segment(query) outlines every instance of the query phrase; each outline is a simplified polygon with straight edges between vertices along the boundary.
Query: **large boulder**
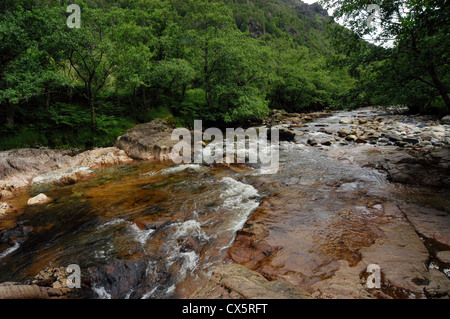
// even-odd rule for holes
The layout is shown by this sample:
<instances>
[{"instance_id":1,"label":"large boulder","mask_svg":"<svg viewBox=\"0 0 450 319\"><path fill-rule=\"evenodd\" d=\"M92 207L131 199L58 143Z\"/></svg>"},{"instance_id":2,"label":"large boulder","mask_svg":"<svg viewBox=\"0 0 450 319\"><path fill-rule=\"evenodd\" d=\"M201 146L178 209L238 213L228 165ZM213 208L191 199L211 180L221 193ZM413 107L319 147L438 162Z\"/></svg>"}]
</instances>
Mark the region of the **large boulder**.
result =
<instances>
[{"instance_id":1,"label":"large boulder","mask_svg":"<svg viewBox=\"0 0 450 319\"><path fill-rule=\"evenodd\" d=\"M450 115L448 115L446 116L441 119L441 123L444 124L450 125Z\"/></svg>"},{"instance_id":2,"label":"large boulder","mask_svg":"<svg viewBox=\"0 0 450 319\"><path fill-rule=\"evenodd\" d=\"M8 151L0 152L0 194L3 199L12 195L12 192L27 185L31 179L37 175L53 170L64 167L72 158L75 155L73 151L65 150L35 149L20 149Z\"/></svg>"},{"instance_id":3,"label":"large boulder","mask_svg":"<svg viewBox=\"0 0 450 319\"><path fill-rule=\"evenodd\" d=\"M127 155L133 158L142 160L165 161L171 160L171 154L172 148L179 142L176 140L172 140L171 135L174 128L170 126L167 122L161 119L156 119L151 122L139 125L128 131L117 139L115 147L125 151Z\"/></svg>"}]
</instances>

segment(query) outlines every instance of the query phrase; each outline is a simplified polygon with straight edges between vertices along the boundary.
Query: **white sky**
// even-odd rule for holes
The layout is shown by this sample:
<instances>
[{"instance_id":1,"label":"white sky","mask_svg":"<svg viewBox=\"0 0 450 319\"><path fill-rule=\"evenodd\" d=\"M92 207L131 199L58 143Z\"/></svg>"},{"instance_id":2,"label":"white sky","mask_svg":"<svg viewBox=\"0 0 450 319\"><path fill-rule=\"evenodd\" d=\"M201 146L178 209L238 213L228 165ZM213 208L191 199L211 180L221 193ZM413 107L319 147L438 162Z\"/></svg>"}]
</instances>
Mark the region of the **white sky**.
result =
<instances>
[{"instance_id":1,"label":"white sky","mask_svg":"<svg viewBox=\"0 0 450 319\"><path fill-rule=\"evenodd\" d=\"M318 2L318 0L300 0L306 3L310 4ZM394 42L395 41L389 41L383 46L388 47L392 47ZM371 37L367 37L363 39L365 39L370 42L377 44L377 42L374 42ZM331 16L333 12L333 10L328 10L328 14ZM344 24L339 20L336 21L342 25Z\"/></svg>"},{"instance_id":2,"label":"white sky","mask_svg":"<svg viewBox=\"0 0 450 319\"><path fill-rule=\"evenodd\" d=\"M303 1L305 3L310 4L318 2L318 0L300 0ZM328 14L330 15L332 14L332 10L328 10Z\"/></svg>"}]
</instances>

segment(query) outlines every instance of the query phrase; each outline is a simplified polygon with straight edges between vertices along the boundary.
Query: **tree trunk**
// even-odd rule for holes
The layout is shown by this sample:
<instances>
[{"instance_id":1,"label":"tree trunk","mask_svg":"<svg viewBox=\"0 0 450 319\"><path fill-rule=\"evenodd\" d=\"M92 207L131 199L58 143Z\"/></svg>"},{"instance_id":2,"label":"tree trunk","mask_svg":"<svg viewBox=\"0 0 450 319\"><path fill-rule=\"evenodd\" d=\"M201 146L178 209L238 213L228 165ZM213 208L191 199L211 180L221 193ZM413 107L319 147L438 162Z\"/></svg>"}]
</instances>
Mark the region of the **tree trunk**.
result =
<instances>
[{"instance_id":1,"label":"tree trunk","mask_svg":"<svg viewBox=\"0 0 450 319\"><path fill-rule=\"evenodd\" d=\"M206 98L208 108L212 108L212 101L210 92L211 90L210 76L209 63L209 42L207 41L205 45L204 65L205 81L205 100Z\"/></svg>"},{"instance_id":2,"label":"tree trunk","mask_svg":"<svg viewBox=\"0 0 450 319\"><path fill-rule=\"evenodd\" d=\"M95 105L94 99L95 98L91 97L90 101L90 105L91 123L91 127L93 131L96 131L96 126L95 113L95 109L94 105Z\"/></svg>"},{"instance_id":3,"label":"tree trunk","mask_svg":"<svg viewBox=\"0 0 450 319\"><path fill-rule=\"evenodd\" d=\"M95 98L93 92L92 87L89 83L88 88L88 96L90 108L91 122L91 129L94 131L96 131L95 109Z\"/></svg>"},{"instance_id":4,"label":"tree trunk","mask_svg":"<svg viewBox=\"0 0 450 319\"><path fill-rule=\"evenodd\" d=\"M144 86L142 86L143 102L145 111L147 109L147 105L146 92L146 87Z\"/></svg>"},{"instance_id":5,"label":"tree trunk","mask_svg":"<svg viewBox=\"0 0 450 319\"><path fill-rule=\"evenodd\" d=\"M13 104L8 101L6 102L7 108L7 113L6 124L10 126L13 126L14 124L14 117L15 111L14 104Z\"/></svg>"},{"instance_id":6,"label":"tree trunk","mask_svg":"<svg viewBox=\"0 0 450 319\"><path fill-rule=\"evenodd\" d=\"M133 93L134 101L133 106L134 104L133 111L135 112L137 110L138 104L137 94L137 90L136 86L134 86Z\"/></svg>"},{"instance_id":7,"label":"tree trunk","mask_svg":"<svg viewBox=\"0 0 450 319\"><path fill-rule=\"evenodd\" d=\"M73 96L73 91L72 87L69 86L67 90L68 95L69 99L69 104L72 104Z\"/></svg>"},{"instance_id":8,"label":"tree trunk","mask_svg":"<svg viewBox=\"0 0 450 319\"><path fill-rule=\"evenodd\" d=\"M46 113L49 113L50 103L51 94L50 93L50 89L51 88L47 87L46 94L46 107L45 109Z\"/></svg>"},{"instance_id":9,"label":"tree trunk","mask_svg":"<svg viewBox=\"0 0 450 319\"><path fill-rule=\"evenodd\" d=\"M440 80L433 65L429 65L428 71L432 79L434 85L438 90L445 104L447 109L447 113L450 109L450 99L448 95L447 90L443 83Z\"/></svg>"}]
</instances>

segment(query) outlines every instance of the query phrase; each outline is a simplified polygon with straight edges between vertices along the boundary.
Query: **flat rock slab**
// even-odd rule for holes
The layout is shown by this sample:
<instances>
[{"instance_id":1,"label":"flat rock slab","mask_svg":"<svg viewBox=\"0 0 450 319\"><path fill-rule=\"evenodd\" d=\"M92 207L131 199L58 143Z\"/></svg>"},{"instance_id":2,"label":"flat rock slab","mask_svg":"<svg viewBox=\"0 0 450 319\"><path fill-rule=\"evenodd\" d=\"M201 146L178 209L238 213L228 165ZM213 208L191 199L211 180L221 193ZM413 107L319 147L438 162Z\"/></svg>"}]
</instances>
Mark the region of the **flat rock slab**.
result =
<instances>
[{"instance_id":1,"label":"flat rock slab","mask_svg":"<svg viewBox=\"0 0 450 319\"><path fill-rule=\"evenodd\" d=\"M423 207L411 204L401 206L402 210L419 234L427 239L430 239L437 242L442 245L447 249L450 250L450 215L448 212L442 211L429 207Z\"/></svg>"},{"instance_id":2,"label":"flat rock slab","mask_svg":"<svg viewBox=\"0 0 450 319\"><path fill-rule=\"evenodd\" d=\"M214 271L208 283L193 295L194 299L310 299L313 297L304 290L287 282L277 281L268 281L260 274L238 264L230 264L218 268Z\"/></svg>"},{"instance_id":3,"label":"flat rock slab","mask_svg":"<svg viewBox=\"0 0 450 319\"><path fill-rule=\"evenodd\" d=\"M4 199L13 196L13 192L28 185L33 178L38 182L52 182L65 176L72 180L74 176L73 171L80 167L95 168L111 165L126 163L133 161L124 151L114 147L110 147L91 150L83 152L79 150L61 150L39 149L22 149L0 152L0 199ZM55 174L50 172L56 171Z\"/></svg>"}]
</instances>

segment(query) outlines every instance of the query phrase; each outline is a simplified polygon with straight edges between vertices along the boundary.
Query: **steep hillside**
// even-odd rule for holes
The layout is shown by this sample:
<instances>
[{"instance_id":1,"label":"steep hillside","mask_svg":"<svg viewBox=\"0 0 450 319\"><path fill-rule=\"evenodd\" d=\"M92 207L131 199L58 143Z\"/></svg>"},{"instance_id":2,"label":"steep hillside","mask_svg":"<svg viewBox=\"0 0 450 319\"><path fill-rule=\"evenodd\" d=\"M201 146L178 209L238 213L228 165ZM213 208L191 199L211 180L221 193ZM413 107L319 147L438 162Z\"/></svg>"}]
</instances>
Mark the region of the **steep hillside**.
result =
<instances>
[{"instance_id":1,"label":"steep hillside","mask_svg":"<svg viewBox=\"0 0 450 319\"><path fill-rule=\"evenodd\" d=\"M248 31L255 36L265 39L270 39L274 37L286 37L290 38L299 44L315 50L323 54L329 54L331 47L325 33L325 26L331 18L326 11L319 4L315 3L311 5L305 3L300 0L263 0L259 1L237 0L224 0L232 10L238 27L242 31Z\"/></svg>"}]
</instances>

